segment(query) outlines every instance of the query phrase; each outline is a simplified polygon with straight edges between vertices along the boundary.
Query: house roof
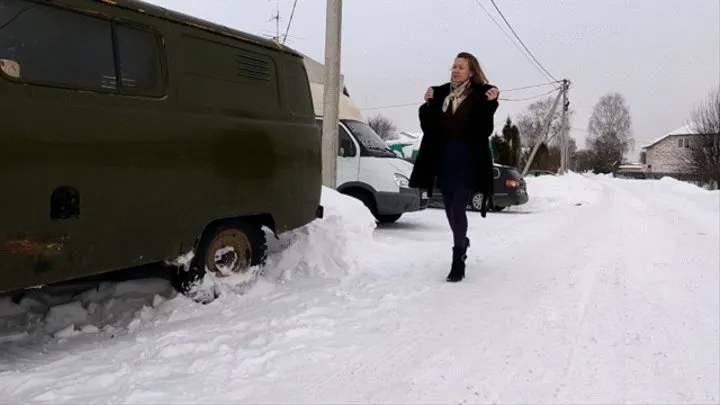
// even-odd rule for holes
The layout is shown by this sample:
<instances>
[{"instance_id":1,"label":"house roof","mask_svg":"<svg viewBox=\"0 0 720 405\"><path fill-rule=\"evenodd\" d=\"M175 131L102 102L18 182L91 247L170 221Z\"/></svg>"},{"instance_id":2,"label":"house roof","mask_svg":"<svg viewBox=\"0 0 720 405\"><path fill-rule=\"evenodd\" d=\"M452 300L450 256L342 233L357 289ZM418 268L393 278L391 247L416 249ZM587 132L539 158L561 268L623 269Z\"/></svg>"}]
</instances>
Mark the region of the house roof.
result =
<instances>
[{"instance_id":1,"label":"house roof","mask_svg":"<svg viewBox=\"0 0 720 405\"><path fill-rule=\"evenodd\" d=\"M646 149L651 147L662 141L667 138L672 136L685 135L695 135L698 133L692 129L692 124L687 124L668 133L664 135L641 147L641 149Z\"/></svg>"}]
</instances>

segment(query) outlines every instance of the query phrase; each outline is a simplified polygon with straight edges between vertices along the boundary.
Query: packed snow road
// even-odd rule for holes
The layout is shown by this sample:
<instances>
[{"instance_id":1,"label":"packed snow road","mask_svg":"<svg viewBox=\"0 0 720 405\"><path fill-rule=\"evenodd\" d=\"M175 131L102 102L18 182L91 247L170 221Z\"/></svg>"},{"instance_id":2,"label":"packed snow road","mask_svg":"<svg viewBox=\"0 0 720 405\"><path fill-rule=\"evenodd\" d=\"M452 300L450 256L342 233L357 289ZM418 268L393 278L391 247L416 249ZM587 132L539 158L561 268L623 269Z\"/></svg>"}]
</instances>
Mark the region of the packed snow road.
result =
<instances>
[{"instance_id":1,"label":"packed snow road","mask_svg":"<svg viewBox=\"0 0 720 405\"><path fill-rule=\"evenodd\" d=\"M103 285L73 298L32 294L18 305L3 303L0 342L0 402L73 403L567 403L718 403L720 399L720 194L671 180L635 181L572 174L564 177L529 179L530 204L484 218L471 214L468 277L458 285L443 282L449 268L451 239L442 211L433 209L404 217L398 224L374 230L371 217L357 202L326 191L327 218L285 237L273 249L266 278L244 295L229 293L205 307L175 296L164 282L146 280Z\"/></svg>"}]
</instances>

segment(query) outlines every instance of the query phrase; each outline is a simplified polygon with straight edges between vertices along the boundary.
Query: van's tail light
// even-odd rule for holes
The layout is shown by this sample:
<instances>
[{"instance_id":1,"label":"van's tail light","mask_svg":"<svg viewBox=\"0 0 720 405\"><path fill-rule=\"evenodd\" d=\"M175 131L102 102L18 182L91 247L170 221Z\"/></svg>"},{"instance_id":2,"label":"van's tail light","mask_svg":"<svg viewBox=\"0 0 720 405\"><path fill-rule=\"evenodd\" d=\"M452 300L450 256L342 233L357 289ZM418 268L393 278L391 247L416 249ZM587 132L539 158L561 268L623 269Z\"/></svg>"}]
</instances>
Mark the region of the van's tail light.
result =
<instances>
[{"instance_id":1,"label":"van's tail light","mask_svg":"<svg viewBox=\"0 0 720 405\"><path fill-rule=\"evenodd\" d=\"M509 179L505 181L505 184L507 188L518 188L520 187L520 183L518 181L510 179Z\"/></svg>"}]
</instances>

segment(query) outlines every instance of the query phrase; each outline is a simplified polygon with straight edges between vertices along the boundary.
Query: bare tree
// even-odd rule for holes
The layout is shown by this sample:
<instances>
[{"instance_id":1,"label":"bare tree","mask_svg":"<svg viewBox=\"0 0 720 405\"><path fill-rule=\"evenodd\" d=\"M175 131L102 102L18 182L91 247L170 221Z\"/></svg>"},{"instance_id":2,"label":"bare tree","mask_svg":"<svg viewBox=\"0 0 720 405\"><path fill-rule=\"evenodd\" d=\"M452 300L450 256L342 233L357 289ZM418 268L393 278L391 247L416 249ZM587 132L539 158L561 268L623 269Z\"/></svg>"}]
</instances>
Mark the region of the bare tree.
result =
<instances>
[{"instance_id":1,"label":"bare tree","mask_svg":"<svg viewBox=\"0 0 720 405\"><path fill-rule=\"evenodd\" d=\"M368 124L383 140L387 140L396 139L398 130L396 126L393 121L386 117L379 114L368 119Z\"/></svg>"},{"instance_id":2,"label":"bare tree","mask_svg":"<svg viewBox=\"0 0 720 405\"><path fill-rule=\"evenodd\" d=\"M563 136L568 136L571 128L571 121L575 113L572 109L568 108L564 122L562 114L562 105L559 104L551 117L550 131L544 139L531 165L531 169L557 171L560 166L561 148ZM545 136L544 132L549 114L554 103L555 95L534 102L527 106L524 112L520 114L516 120L523 146L527 148L519 160L518 164L524 165L529 157L530 151L540 138ZM575 140L570 138L569 148L572 155L575 148Z\"/></svg>"},{"instance_id":3,"label":"bare tree","mask_svg":"<svg viewBox=\"0 0 720 405\"><path fill-rule=\"evenodd\" d=\"M600 98L594 108L588 124L588 144L595 160L595 170L599 172L610 172L618 165L622 163L624 157L634 142L632 134L632 122L629 108L626 103L624 97L619 93L608 93Z\"/></svg>"},{"instance_id":4,"label":"bare tree","mask_svg":"<svg viewBox=\"0 0 720 405\"><path fill-rule=\"evenodd\" d=\"M517 117L516 122L521 135L523 146L532 148L540 137L544 135L543 131L546 124L546 120L554 102L555 95L547 98L536 101L527 106L524 112ZM562 139L563 132L569 131L571 127L571 122L575 112L569 108L566 115L566 119L563 127L562 116L562 105L558 105L551 119L552 121L548 137L545 141L550 146L559 146Z\"/></svg>"},{"instance_id":5,"label":"bare tree","mask_svg":"<svg viewBox=\"0 0 720 405\"><path fill-rule=\"evenodd\" d=\"M720 88L713 88L709 93L708 98L693 110L691 117L690 130L696 135L691 138L688 153L685 154L685 164L687 174L705 184L713 184L716 188L720 182Z\"/></svg>"}]
</instances>

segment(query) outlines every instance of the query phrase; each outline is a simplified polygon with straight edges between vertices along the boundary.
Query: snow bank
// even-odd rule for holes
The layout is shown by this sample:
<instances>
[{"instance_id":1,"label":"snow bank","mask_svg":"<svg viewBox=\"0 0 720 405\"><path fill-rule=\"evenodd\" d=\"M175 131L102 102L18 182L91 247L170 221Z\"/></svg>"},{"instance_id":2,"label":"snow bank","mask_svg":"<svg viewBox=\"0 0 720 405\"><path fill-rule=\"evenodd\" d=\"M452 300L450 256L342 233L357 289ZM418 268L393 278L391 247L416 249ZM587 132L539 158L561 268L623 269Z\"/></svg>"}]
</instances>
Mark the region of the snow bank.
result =
<instances>
[{"instance_id":1,"label":"snow bank","mask_svg":"<svg viewBox=\"0 0 720 405\"><path fill-rule=\"evenodd\" d=\"M105 282L79 293L69 290L65 292L38 290L30 290L17 302L13 302L8 296L0 301L0 343L28 340L41 341L46 337L65 338L87 333L96 333L102 330L111 334L121 330L135 330L152 315L152 310L176 294L167 281L162 279L143 279L120 282Z\"/></svg>"},{"instance_id":2,"label":"snow bank","mask_svg":"<svg viewBox=\"0 0 720 405\"><path fill-rule=\"evenodd\" d=\"M268 258L267 275L280 280L290 280L295 275L334 277L343 276L356 269L363 255L373 243L373 232L376 226L376 221L368 209L358 200L326 187L322 188L322 204L324 208L324 218L314 221L306 226L282 236L280 243L283 252ZM271 244L270 251L276 250Z\"/></svg>"},{"instance_id":3,"label":"snow bank","mask_svg":"<svg viewBox=\"0 0 720 405\"><path fill-rule=\"evenodd\" d=\"M657 181L660 186L672 192L687 195L708 195L717 194L719 190L710 191L706 189L693 184L688 182L678 180L672 177L666 176Z\"/></svg>"},{"instance_id":4,"label":"snow bank","mask_svg":"<svg viewBox=\"0 0 720 405\"><path fill-rule=\"evenodd\" d=\"M654 180L646 181L659 191L666 195L668 201L671 201L680 208L684 207L688 208L692 207L698 209L714 214L720 214L720 190L708 190L690 183L678 180L674 178L665 176L659 180Z\"/></svg>"},{"instance_id":5,"label":"snow bank","mask_svg":"<svg viewBox=\"0 0 720 405\"><path fill-rule=\"evenodd\" d=\"M570 172L562 176L542 176L525 178L529 196L529 200L526 204L513 208L513 210L529 212L548 211L560 209L570 206L575 206L589 204L599 200L602 194L602 188L598 183L583 175L574 172Z\"/></svg>"},{"instance_id":6,"label":"snow bank","mask_svg":"<svg viewBox=\"0 0 720 405\"><path fill-rule=\"evenodd\" d=\"M5 344L33 341L37 342L52 338L63 339L82 334L104 332L110 334L126 331L133 332L145 324L153 321L182 303L189 304L186 297L180 297L165 279L141 279L122 282L106 282L91 286L80 284L73 290L29 290L18 302L14 302L8 297L0 298L0 348ZM376 224L374 218L361 202L328 188L322 188L322 203L325 209L324 219L318 219L299 229L282 235L279 241L272 236L268 238L269 255L262 284L284 282L298 276L341 278L358 267L362 254L372 248L374 231ZM236 283L241 284L246 281L232 276L222 280L232 285ZM187 263L193 255L187 253L176 260L181 265Z\"/></svg>"}]
</instances>

